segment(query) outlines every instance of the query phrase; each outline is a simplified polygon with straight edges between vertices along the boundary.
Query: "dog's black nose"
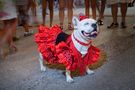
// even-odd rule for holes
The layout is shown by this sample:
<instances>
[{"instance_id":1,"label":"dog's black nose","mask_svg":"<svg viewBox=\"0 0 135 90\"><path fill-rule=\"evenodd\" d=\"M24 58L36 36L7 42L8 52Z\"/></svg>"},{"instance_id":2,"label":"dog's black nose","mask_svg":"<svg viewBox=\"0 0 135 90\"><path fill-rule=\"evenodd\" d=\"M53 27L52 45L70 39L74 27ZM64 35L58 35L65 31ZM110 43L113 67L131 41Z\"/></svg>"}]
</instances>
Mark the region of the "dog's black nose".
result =
<instances>
[{"instance_id":1,"label":"dog's black nose","mask_svg":"<svg viewBox=\"0 0 135 90\"><path fill-rule=\"evenodd\" d=\"M97 31L97 27L96 29L95 27L93 31Z\"/></svg>"}]
</instances>

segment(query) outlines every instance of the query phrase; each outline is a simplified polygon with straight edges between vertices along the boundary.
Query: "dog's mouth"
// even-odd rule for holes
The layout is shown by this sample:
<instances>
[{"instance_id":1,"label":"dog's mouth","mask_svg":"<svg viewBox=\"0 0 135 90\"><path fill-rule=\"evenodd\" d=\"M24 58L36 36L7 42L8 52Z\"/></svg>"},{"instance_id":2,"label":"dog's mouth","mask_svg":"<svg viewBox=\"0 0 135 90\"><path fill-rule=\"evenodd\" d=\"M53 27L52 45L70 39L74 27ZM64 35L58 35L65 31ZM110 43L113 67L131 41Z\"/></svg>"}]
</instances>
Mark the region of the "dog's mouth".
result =
<instances>
[{"instance_id":1,"label":"dog's mouth","mask_svg":"<svg viewBox=\"0 0 135 90\"><path fill-rule=\"evenodd\" d=\"M83 36L90 38L93 37L95 38L97 35L97 31L93 31L89 33L87 33L84 31L82 31Z\"/></svg>"}]
</instances>

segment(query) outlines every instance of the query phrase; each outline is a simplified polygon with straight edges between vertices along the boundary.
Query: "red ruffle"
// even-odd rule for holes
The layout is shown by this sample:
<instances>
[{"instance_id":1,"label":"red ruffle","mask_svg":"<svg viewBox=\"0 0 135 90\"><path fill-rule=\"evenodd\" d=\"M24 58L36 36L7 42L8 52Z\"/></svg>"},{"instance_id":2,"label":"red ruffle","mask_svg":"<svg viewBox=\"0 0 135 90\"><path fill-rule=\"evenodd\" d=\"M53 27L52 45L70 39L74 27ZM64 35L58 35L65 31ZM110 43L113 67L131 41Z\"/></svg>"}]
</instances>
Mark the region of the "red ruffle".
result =
<instances>
[{"instance_id":1,"label":"red ruffle","mask_svg":"<svg viewBox=\"0 0 135 90\"><path fill-rule=\"evenodd\" d=\"M61 42L60 44L56 46L56 52L59 59L59 63L61 63L65 65L67 67L65 68L72 71L75 70L77 68L77 64L78 63L74 62L74 55L71 48L64 42Z\"/></svg>"},{"instance_id":2,"label":"red ruffle","mask_svg":"<svg viewBox=\"0 0 135 90\"><path fill-rule=\"evenodd\" d=\"M49 28L45 26L40 26L38 30L40 31L36 34L35 35L35 41L38 45L38 49L42 54L45 60L49 62L50 63L57 63L57 58L55 56L55 42L58 34L62 32L62 30L58 27L60 26L56 25L51 28Z\"/></svg>"}]
</instances>

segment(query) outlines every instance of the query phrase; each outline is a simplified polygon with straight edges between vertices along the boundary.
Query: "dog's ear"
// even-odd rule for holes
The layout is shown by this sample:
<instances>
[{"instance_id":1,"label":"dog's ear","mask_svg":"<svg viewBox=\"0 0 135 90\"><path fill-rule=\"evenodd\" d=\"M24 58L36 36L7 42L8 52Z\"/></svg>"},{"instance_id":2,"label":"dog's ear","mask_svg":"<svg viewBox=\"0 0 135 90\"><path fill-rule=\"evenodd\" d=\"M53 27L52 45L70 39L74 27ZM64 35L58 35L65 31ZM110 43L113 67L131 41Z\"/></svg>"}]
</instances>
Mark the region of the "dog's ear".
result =
<instances>
[{"instance_id":1,"label":"dog's ear","mask_svg":"<svg viewBox=\"0 0 135 90\"><path fill-rule=\"evenodd\" d=\"M74 16L73 15L72 22L74 26L75 31L78 27L79 23L79 22L78 18Z\"/></svg>"}]
</instances>

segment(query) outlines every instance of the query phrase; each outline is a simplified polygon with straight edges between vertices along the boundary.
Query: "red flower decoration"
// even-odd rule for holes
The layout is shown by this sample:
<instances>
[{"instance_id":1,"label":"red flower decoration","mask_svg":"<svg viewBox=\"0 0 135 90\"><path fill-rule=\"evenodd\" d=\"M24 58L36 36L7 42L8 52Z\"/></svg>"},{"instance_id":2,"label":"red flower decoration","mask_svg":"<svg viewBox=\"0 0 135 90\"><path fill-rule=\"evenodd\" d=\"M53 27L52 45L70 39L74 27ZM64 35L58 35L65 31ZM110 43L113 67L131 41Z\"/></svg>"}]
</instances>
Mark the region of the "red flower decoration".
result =
<instances>
[{"instance_id":1,"label":"red flower decoration","mask_svg":"<svg viewBox=\"0 0 135 90\"><path fill-rule=\"evenodd\" d=\"M82 15L80 15L79 18L80 21L88 18L88 16Z\"/></svg>"}]
</instances>

